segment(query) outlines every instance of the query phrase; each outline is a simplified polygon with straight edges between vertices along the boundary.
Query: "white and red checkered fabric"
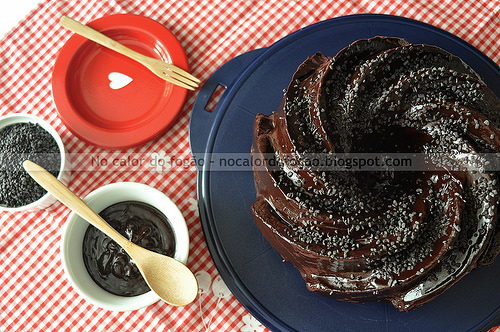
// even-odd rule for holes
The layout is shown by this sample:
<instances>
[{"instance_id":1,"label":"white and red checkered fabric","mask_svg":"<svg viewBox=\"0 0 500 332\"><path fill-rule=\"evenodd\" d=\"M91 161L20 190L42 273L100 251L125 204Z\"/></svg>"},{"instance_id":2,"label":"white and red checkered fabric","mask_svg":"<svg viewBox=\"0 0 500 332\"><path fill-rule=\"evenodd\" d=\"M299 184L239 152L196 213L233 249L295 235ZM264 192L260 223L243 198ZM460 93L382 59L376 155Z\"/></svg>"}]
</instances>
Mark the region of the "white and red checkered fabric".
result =
<instances>
[{"instance_id":1,"label":"white and red checkered fabric","mask_svg":"<svg viewBox=\"0 0 500 332\"><path fill-rule=\"evenodd\" d=\"M444 29L472 44L500 65L500 2L487 0L417 0L404 1L396 0L224 1L144 0L84 1L46 0L0 41L0 114L15 113L30 113L44 118L59 132L68 151L75 154L98 153L103 156L113 152L96 148L75 137L62 123L52 102L50 90L51 71L58 51L71 34L58 26L59 17L66 14L84 23L110 14L133 13L149 17L163 24L178 38L185 49L194 75L205 80L220 66L237 55L253 49L267 46L295 30L325 19L356 13L382 13L403 16L426 22ZM36 213L1 213L0 221L0 331L129 331L136 330L181 331L263 331L267 330L247 312L233 296L216 292L208 286L194 303L185 307L172 307L160 302L138 311L121 313L103 310L87 303L68 284L61 265L59 245L62 227L70 211L57 202L48 210ZM196 205L196 173L192 171L166 173L123 171L75 171L69 186L81 197L105 184L121 181L134 181L148 184L164 192L179 206L188 224L192 244L188 266L210 285L217 282L219 278L204 241ZM189 156L188 135L189 116L197 92L190 92L183 110L176 124L163 136L143 146L127 151L133 153L146 153L160 151L181 156Z\"/></svg>"}]
</instances>

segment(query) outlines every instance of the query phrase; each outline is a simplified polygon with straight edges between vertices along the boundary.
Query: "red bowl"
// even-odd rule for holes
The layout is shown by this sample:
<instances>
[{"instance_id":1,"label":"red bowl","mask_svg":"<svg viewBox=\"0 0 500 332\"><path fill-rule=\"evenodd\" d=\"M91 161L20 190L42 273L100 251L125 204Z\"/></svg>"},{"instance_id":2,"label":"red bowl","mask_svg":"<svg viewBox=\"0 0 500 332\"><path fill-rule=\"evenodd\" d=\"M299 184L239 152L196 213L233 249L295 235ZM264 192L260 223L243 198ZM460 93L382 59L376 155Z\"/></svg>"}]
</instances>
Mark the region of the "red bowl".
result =
<instances>
[{"instance_id":1,"label":"red bowl","mask_svg":"<svg viewBox=\"0 0 500 332\"><path fill-rule=\"evenodd\" d=\"M85 38L74 34L59 51L53 70L52 79L52 95L57 110L62 120L69 130L81 139L93 145L108 149L123 149L143 144L165 131L173 122L182 109L187 96L187 90L162 80L144 66L125 56L97 44ZM185 70L189 70L186 55L181 45L172 33L159 23L146 17L130 14L120 14L101 18L89 23L88 25L139 53L173 64Z\"/></svg>"}]
</instances>

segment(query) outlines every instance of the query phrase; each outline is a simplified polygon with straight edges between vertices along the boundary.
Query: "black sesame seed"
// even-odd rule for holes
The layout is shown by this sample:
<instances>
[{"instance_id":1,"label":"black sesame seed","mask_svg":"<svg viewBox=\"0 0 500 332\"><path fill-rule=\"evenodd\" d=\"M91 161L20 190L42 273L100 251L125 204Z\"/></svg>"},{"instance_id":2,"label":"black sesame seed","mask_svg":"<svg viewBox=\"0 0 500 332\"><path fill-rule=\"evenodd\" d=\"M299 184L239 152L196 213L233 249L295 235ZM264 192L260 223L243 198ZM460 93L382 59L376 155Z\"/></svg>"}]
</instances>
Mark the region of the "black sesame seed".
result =
<instances>
[{"instance_id":1,"label":"black sesame seed","mask_svg":"<svg viewBox=\"0 0 500 332\"><path fill-rule=\"evenodd\" d=\"M26 172L22 166L22 162L28 159L38 164L43 167L56 177L58 176L61 162L59 147L53 137L45 130L40 125L32 123L18 123L3 128L0 132L0 205L8 207L20 207L31 203L41 198L46 192L43 188L36 183Z\"/></svg>"}]
</instances>

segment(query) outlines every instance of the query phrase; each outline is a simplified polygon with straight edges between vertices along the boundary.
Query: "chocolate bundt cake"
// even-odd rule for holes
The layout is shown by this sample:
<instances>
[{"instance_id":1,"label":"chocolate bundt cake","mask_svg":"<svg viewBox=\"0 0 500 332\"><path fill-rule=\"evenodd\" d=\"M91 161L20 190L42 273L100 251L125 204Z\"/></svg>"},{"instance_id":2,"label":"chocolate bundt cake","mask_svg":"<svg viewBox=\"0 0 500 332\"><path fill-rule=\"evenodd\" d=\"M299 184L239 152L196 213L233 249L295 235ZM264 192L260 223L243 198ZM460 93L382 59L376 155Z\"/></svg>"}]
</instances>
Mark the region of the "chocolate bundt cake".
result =
<instances>
[{"instance_id":1,"label":"chocolate bundt cake","mask_svg":"<svg viewBox=\"0 0 500 332\"><path fill-rule=\"evenodd\" d=\"M391 303L403 312L422 305L443 292L472 270L491 263L500 251L500 224L497 220L499 183L496 170L484 166L490 162L487 157L500 151L500 102L475 72L459 58L435 46L410 44L401 38L377 37L357 41L342 50L333 58L317 52L300 65L293 77L279 108L270 117L260 114L255 118L252 152L257 199L252 208L255 221L264 236L286 261L291 262L300 272L310 291L349 302L383 301ZM422 156L426 169L409 168L405 172L386 165L368 171L354 168L340 170L323 161L363 155L408 154ZM319 163L310 162L314 157Z\"/></svg>"}]
</instances>

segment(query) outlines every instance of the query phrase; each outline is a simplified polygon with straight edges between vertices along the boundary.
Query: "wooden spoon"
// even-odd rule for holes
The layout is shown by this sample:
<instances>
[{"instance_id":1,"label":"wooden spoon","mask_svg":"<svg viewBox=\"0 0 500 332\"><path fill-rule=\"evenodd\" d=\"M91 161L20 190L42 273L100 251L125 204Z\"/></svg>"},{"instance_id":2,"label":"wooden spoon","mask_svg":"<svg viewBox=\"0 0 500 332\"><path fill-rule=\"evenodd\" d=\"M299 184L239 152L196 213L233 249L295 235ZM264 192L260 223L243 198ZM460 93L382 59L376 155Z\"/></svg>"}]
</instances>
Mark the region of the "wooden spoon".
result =
<instances>
[{"instance_id":1,"label":"wooden spoon","mask_svg":"<svg viewBox=\"0 0 500 332\"><path fill-rule=\"evenodd\" d=\"M191 303L196 297L198 293L198 284L195 276L184 264L168 256L156 253L143 248L131 242L114 229L83 201L68 188L42 167L28 160L23 162L24 168L39 184L60 201L84 219L117 242L128 253L135 263L150 288L164 301L175 306L182 306Z\"/></svg>"}]
</instances>

